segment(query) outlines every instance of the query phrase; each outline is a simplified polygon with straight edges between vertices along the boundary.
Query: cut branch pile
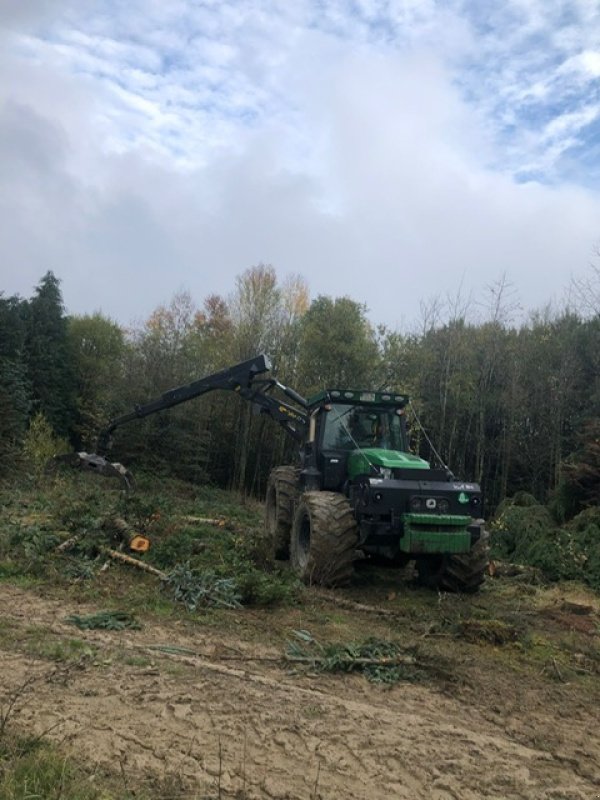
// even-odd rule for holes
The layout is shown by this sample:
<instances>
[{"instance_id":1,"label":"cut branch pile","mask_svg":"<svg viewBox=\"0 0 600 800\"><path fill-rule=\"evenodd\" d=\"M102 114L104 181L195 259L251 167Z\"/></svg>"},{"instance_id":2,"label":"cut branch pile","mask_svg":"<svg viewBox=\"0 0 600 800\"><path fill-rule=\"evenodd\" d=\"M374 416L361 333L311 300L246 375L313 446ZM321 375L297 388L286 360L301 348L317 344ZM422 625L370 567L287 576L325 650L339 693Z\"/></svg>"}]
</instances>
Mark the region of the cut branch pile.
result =
<instances>
[{"instance_id":1,"label":"cut branch pile","mask_svg":"<svg viewBox=\"0 0 600 800\"><path fill-rule=\"evenodd\" d=\"M182 564L175 567L166 577L166 581L176 600L185 604L189 611L194 611L199 607L241 608L241 597L235 580L231 578L220 578L208 570L201 572L191 569L189 564Z\"/></svg>"},{"instance_id":2,"label":"cut branch pile","mask_svg":"<svg viewBox=\"0 0 600 800\"><path fill-rule=\"evenodd\" d=\"M288 642L285 658L288 662L309 665L321 672L361 672L370 682L391 684L401 681L416 681L426 678L426 673L413 653L409 653L396 642L370 638L361 643L327 644L318 643L308 631L294 631L295 640Z\"/></svg>"},{"instance_id":3,"label":"cut branch pile","mask_svg":"<svg viewBox=\"0 0 600 800\"><path fill-rule=\"evenodd\" d=\"M142 627L133 614L127 612L119 611L103 611L92 614L86 615L71 615L64 620L74 625L83 630L93 630L97 629L112 630L122 630L127 629L140 630Z\"/></svg>"}]
</instances>

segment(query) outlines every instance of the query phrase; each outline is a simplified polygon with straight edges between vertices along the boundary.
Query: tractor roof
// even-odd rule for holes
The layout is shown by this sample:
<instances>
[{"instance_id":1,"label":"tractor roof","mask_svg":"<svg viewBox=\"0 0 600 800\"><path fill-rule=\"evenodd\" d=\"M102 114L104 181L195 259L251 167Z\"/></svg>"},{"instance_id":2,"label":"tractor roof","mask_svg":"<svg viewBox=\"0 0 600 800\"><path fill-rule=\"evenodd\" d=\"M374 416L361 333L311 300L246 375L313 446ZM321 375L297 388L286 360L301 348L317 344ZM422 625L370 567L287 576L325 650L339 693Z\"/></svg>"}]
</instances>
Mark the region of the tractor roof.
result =
<instances>
[{"instance_id":1,"label":"tractor roof","mask_svg":"<svg viewBox=\"0 0 600 800\"><path fill-rule=\"evenodd\" d=\"M326 389L313 396L308 399L308 406L312 407L320 405L324 403L334 403L352 405L367 405L388 406L397 408L406 406L409 401L409 395L392 392L334 388L336 389Z\"/></svg>"}]
</instances>

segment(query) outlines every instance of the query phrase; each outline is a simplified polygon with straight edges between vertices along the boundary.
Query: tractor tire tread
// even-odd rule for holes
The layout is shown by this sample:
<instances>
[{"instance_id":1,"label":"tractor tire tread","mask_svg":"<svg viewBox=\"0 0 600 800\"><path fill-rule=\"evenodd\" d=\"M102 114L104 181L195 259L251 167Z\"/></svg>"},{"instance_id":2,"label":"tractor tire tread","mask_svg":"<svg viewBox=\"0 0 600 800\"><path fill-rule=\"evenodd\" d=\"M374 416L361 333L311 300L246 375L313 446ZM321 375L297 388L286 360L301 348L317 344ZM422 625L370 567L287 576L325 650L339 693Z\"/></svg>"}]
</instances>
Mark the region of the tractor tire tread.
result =
<instances>
[{"instance_id":1,"label":"tractor tire tread","mask_svg":"<svg viewBox=\"0 0 600 800\"><path fill-rule=\"evenodd\" d=\"M291 556L292 564L305 583L333 587L347 584L352 577L358 536L358 528L350 505L345 496L339 493L324 491L304 492L299 501L294 519ZM310 521L310 542L308 558L298 558L299 536L299 527L307 514Z\"/></svg>"},{"instance_id":2,"label":"tractor tire tread","mask_svg":"<svg viewBox=\"0 0 600 800\"><path fill-rule=\"evenodd\" d=\"M268 480L265 510L265 526L270 537L275 558L284 560L289 558L290 550L290 540L294 511L295 502L299 494L299 468L285 465L273 469Z\"/></svg>"},{"instance_id":3,"label":"tractor tire tread","mask_svg":"<svg viewBox=\"0 0 600 800\"><path fill-rule=\"evenodd\" d=\"M448 557L440 578L439 588L448 591L460 593L475 593L484 581L489 561L489 533L483 529L480 537L469 552Z\"/></svg>"}]
</instances>

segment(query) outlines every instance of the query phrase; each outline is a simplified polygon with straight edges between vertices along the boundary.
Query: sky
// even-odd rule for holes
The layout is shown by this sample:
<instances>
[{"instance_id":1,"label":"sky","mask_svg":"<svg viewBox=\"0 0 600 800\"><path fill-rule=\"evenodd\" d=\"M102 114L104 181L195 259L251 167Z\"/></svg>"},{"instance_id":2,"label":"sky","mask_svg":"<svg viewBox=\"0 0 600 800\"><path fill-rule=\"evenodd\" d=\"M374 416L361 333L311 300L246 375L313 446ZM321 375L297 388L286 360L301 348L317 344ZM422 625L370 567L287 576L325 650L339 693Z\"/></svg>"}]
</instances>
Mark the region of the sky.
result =
<instances>
[{"instance_id":1,"label":"sky","mask_svg":"<svg viewBox=\"0 0 600 800\"><path fill-rule=\"evenodd\" d=\"M260 263L273 265L281 279L299 274L305 277L312 295L348 296L365 304L372 322L402 329L419 317L421 302L472 296L484 304L503 275L523 310L563 303L570 278L591 268L600 239L600 3L591 0L232 0L0 0L0 292L28 297L47 269L59 276L68 313L101 312L125 324L144 318L179 291L188 290L200 306L208 294L231 294L237 275Z\"/></svg>"}]
</instances>

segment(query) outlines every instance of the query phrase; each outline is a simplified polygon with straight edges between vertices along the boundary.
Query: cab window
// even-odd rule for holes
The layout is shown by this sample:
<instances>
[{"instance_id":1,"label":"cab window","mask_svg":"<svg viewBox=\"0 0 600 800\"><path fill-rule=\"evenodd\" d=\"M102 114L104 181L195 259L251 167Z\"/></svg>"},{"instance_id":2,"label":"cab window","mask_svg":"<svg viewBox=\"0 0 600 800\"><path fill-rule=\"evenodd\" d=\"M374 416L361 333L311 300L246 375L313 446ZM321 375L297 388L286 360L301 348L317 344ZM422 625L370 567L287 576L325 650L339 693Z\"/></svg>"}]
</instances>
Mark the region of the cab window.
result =
<instances>
[{"instance_id":1,"label":"cab window","mask_svg":"<svg viewBox=\"0 0 600 800\"><path fill-rule=\"evenodd\" d=\"M322 447L326 450L352 450L361 448L374 447L385 449L407 451L406 440L401 417L394 408L379 408L333 404L328 412L325 412L325 424Z\"/></svg>"}]
</instances>

